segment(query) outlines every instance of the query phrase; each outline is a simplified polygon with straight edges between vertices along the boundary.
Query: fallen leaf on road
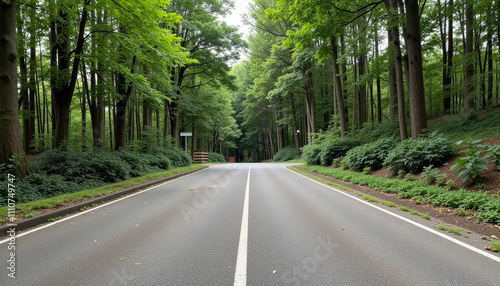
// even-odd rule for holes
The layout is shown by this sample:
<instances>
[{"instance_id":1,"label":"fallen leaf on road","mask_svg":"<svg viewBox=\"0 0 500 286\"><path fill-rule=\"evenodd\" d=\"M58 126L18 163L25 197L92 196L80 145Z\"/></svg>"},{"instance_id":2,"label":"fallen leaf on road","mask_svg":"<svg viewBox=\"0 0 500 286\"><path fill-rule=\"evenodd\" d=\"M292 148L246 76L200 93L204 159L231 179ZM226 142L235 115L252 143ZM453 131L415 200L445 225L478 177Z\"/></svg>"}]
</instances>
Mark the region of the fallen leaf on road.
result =
<instances>
[{"instance_id":1,"label":"fallen leaf on road","mask_svg":"<svg viewBox=\"0 0 500 286\"><path fill-rule=\"evenodd\" d=\"M136 227L139 227L139 224L137 224Z\"/></svg>"},{"instance_id":2,"label":"fallen leaf on road","mask_svg":"<svg viewBox=\"0 0 500 286\"><path fill-rule=\"evenodd\" d=\"M278 272L275 270L274 269L272 273L275 274Z\"/></svg>"},{"instance_id":3,"label":"fallen leaf on road","mask_svg":"<svg viewBox=\"0 0 500 286\"><path fill-rule=\"evenodd\" d=\"M119 258L119 260L124 260L128 258L125 257L121 257L123 258Z\"/></svg>"},{"instance_id":4,"label":"fallen leaf on road","mask_svg":"<svg viewBox=\"0 0 500 286\"><path fill-rule=\"evenodd\" d=\"M135 263L135 265L141 265L141 263Z\"/></svg>"},{"instance_id":5,"label":"fallen leaf on road","mask_svg":"<svg viewBox=\"0 0 500 286\"><path fill-rule=\"evenodd\" d=\"M372 257L376 260L379 260L379 258L377 257Z\"/></svg>"},{"instance_id":6,"label":"fallen leaf on road","mask_svg":"<svg viewBox=\"0 0 500 286\"><path fill-rule=\"evenodd\" d=\"M196 190L197 189L193 187L189 189L191 190L190 191Z\"/></svg>"},{"instance_id":7,"label":"fallen leaf on road","mask_svg":"<svg viewBox=\"0 0 500 286\"><path fill-rule=\"evenodd\" d=\"M498 237L494 235L489 236L494 239L498 239Z\"/></svg>"},{"instance_id":8,"label":"fallen leaf on road","mask_svg":"<svg viewBox=\"0 0 500 286\"><path fill-rule=\"evenodd\" d=\"M494 248L491 246L487 246L486 245L485 250L490 250L490 251Z\"/></svg>"}]
</instances>

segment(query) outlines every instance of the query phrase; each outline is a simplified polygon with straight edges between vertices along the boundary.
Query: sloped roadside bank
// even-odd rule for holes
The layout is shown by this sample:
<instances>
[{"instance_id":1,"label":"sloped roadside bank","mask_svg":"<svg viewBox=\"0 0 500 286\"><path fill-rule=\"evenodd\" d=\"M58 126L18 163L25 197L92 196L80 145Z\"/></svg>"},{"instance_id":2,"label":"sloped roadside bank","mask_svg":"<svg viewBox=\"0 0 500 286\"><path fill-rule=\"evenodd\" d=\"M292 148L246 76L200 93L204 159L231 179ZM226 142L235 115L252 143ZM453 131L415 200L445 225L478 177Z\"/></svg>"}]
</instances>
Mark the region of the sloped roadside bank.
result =
<instances>
[{"instance_id":1,"label":"sloped roadside bank","mask_svg":"<svg viewBox=\"0 0 500 286\"><path fill-rule=\"evenodd\" d=\"M139 178L135 178L128 181L121 182L99 188L95 190L95 195L91 195L85 194L74 200L62 202L65 198L75 194L67 194L42 201L61 202L55 206L31 209L30 211L37 211L41 213L29 218L25 218L25 213L19 213L19 208L25 205L35 205L41 201L24 204L16 207L16 214L15 221L11 222L5 222L0 228L0 237L7 235L7 231L15 225L16 232L28 229L60 218L86 209L133 193L141 191L162 183L208 168L208 166L199 164L170 170L162 173L152 174ZM7 216L7 208L4 206L5 211L1 212L2 216ZM138 184L133 182L139 181L144 178L144 182ZM77 193L91 192L94 190L83 191ZM104 191L97 191L104 188L108 189ZM126 185L131 182L128 187L122 187ZM50 206L46 202L45 205Z\"/></svg>"},{"instance_id":2,"label":"sloped roadside bank","mask_svg":"<svg viewBox=\"0 0 500 286\"><path fill-rule=\"evenodd\" d=\"M384 201L392 202L397 205L403 206L416 211L429 214L433 219L454 225L465 230L469 230L488 237L495 237L500 238L500 226L492 223L477 222L477 218L472 215L474 214L464 215L457 214L456 209L449 207L434 206L428 203L421 203L419 204L410 199L400 199L396 193L386 193L382 191L372 189L366 186L357 185L350 182L344 181L322 174L305 169L304 166L296 166L295 168L303 172L333 183L342 185L348 188Z\"/></svg>"}]
</instances>

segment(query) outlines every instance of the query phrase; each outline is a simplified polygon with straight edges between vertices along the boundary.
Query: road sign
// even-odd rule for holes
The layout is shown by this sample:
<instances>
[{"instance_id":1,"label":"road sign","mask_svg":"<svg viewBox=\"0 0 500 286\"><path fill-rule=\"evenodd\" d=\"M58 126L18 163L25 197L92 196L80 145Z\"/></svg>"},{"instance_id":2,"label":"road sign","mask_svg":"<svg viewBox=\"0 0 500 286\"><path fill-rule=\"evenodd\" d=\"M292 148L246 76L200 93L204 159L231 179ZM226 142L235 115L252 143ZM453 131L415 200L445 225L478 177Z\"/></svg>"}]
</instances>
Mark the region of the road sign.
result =
<instances>
[{"instance_id":1,"label":"road sign","mask_svg":"<svg viewBox=\"0 0 500 286\"><path fill-rule=\"evenodd\" d=\"M181 131L180 136L192 136L192 132L182 132Z\"/></svg>"}]
</instances>

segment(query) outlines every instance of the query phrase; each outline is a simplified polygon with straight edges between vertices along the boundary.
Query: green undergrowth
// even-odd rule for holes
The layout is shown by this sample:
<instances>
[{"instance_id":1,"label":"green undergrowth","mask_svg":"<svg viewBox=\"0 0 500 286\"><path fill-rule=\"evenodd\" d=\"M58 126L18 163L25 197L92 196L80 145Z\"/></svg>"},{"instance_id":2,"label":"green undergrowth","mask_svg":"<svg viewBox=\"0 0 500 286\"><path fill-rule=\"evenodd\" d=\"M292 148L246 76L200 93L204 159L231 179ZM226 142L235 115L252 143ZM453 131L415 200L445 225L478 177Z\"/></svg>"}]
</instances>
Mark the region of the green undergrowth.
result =
<instances>
[{"instance_id":1,"label":"green undergrowth","mask_svg":"<svg viewBox=\"0 0 500 286\"><path fill-rule=\"evenodd\" d=\"M500 252L500 241L494 240L491 241L492 251L496 252Z\"/></svg>"},{"instance_id":2,"label":"green undergrowth","mask_svg":"<svg viewBox=\"0 0 500 286\"><path fill-rule=\"evenodd\" d=\"M441 224L437 226L434 227L436 227L440 230L446 231L450 233L454 233L453 234L461 236L462 234L460 230L455 228L449 227Z\"/></svg>"},{"instance_id":3,"label":"green undergrowth","mask_svg":"<svg viewBox=\"0 0 500 286\"><path fill-rule=\"evenodd\" d=\"M388 193L394 193L398 194L400 198L408 198L425 203L429 203L435 206L450 207L476 211L474 215L481 221L500 224L500 198L486 194L488 193L476 193L461 189L457 191L449 191L440 187L427 185L425 181L405 181L396 179L377 177L340 169L330 168L319 166L302 165L301 167L307 170L341 180L368 187Z\"/></svg>"},{"instance_id":4,"label":"green undergrowth","mask_svg":"<svg viewBox=\"0 0 500 286\"><path fill-rule=\"evenodd\" d=\"M403 211L409 211L412 215L416 215L428 220L431 218L428 214L419 212L415 210L410 210L406 207L398 206L392 202L386 201L382 201L378 199L354 190L346 187L318 177L304 172L294 167L287 167L290 169L298 173L311 178L322 182L327 184L349 192L354 192L358 196L363 198L364 200L376 203L381 203L389 207L399 207ZM305 166L300 166L303 167Z\"/></svg>"},{"instance_id":5,"label":"green undergrowth","mask_svg":"<svg viewBox=\"0 0 500 286\"><path fill-rule=\"evenodd\" d=\"M23 216L26 218L35 216L38 211L45 209L51 209L60 207L66 204L74 204L89 200L90 199L103 196L129 188L141 185L151 181L183 173L188 171L200 169L206 166L202 164L197 164L178 168L162 172L150 174L143 176L134 178L124 181L107 185L100 187L62 195L46 199L16 205L15 214ZM0 207L0 223L5 223L7 220L8 207Z\"/></svg>"}]
</instances>

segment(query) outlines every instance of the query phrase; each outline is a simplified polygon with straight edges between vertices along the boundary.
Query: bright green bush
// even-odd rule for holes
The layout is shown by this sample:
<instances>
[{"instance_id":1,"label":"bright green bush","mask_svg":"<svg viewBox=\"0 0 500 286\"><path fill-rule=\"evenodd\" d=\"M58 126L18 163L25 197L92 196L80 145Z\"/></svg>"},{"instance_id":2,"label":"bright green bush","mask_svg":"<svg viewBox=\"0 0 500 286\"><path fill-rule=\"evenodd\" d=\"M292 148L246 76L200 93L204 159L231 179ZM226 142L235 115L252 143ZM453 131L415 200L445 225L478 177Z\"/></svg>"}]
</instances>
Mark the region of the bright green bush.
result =
<instances>
[{"instance_id":1,"label":"bright green bush","mask_svg":"<svg viewBox=\"0 0 500 286\"><path fill-rule=\"evenodd\" d=\"M342 157L351 149L357 145L358 145L357 141L349 137L341 138L329 139L321 143L321 151L319 155L320 159L320 164L324 166L328 166L332 165L334 159Z\"/></svg>"},{"instance_id":2,"label":"bright green bush","mask_svg":"<svg viewBox=\"0 0 500 286\"><path fill-rule=\"evenodd\" d=\"M282 149L275 154L273 160L277 162L281 162L297 159L299 159L301 155L302 154L298 151L297 151L295 146L289 146Z\"/></svg>"},{"instance_id":3,"label":"bright green bush","mask_svg":"<svg viewBox=\"0 0 500 286\"><path fill-rule=\"evenodd\" d=\"M17 180L16 185L22 192L16 193L16 202L21 203L48 198L59 195L97 187L107 184L122 181L132 177L142 176L151 173L164 171L176 167L181 167L191 165L191 158L182 151L174 149L166 149L157 147L151 148L150 153L144 153L133 151L109 151L97 150L84 152L69 150L65 144L60 148L43 152L32 166L33 174ZM0 205L4 205L7 201L5 192L0 192ZM7 183L0 178L0 187L6 186Z\"/></svg>"},{"instance_id":4,"label":"bright green bush","mask_svg":"<svg viewBox=\"0 0 500 286\"><path fill-rule=\"evenodd\" d=\"M344 158L344 162L351 168L358 172L362 171L368 167L373 171L382 168L383 163L389 151L396 145L400 142L397 138L393 136L393 137L384 138L380 139L375 142L365 144L354 148L349 150Z\"/></svg>"},{"instance_id":5,"label":"bright green bush","mask_svg":"<svg viewBox=\"0 0 500 286\"><path fill-rule=\"evenodd\" d=\"M32 165L34 172L40 172L49 175L60 175L64 177L66 181L83 182L90 180L99 180L105 182L117 182L129 178L130 167L127 163L123 161L113 152L99 150L88 152L83 152L68 150L61 148L43 152L38 158L37 162Z\"/></svg>"},{"instance_id":6,"label":"bright green bush","mask_svg":"<svg viewBox=\"0 0 500 286\"><path fill-rule=\"evenodd\" d=\"M310 165L319 165L321 161L320 160L320 154L322 150L322 145L320 144L310 144L312 145L307 145L302 147L302 156L303 160L307 162Z\"/></svg>"},{"instance_id":7,"label":"bright green bush","mask_svg":"<svg viewBox=\"0 0 500 286\"><path fill-rule=\"evenodd\" d=\"M208 161L211 162L226 162L225 157L219 153L209 152L208 155Z\"/></svg>"},{"instance_id":8,"label":"bright green bush","mask_svg":"<svg viewBox=\"0 0 500 286\"><path fill-rule=\"evenodd\" d=\"M189 154L188 154L184 151L179 149L154 147L156 148L151 148L150 154L155 155L161 155L165 156L170 159L173 168L175 168L187 166L191 165L192 161L192 160Z\"/></svg>"},{"instance_id":9,"label":"bright green bush","mask_svg":"<svg viewBox=\"0 0 500 286\"><path fill-rule=\"evenodd\" d=\"M405 173L415 173L421 171L426 166L432 165L435 166L440 166L445 161L447 157L453 154L453 149L451 143L440 134L435 132L428 135L420 137L416 139L409 139L397 145L391 150L388 153L383 165L396 174L401 170Z\"/></svg>"}]
</instances>

